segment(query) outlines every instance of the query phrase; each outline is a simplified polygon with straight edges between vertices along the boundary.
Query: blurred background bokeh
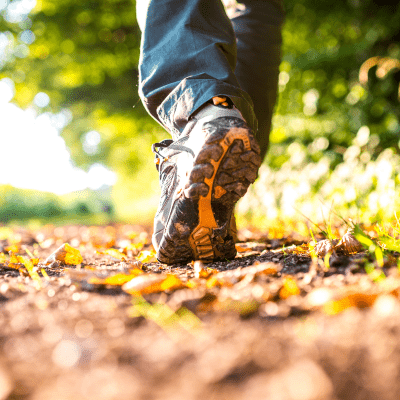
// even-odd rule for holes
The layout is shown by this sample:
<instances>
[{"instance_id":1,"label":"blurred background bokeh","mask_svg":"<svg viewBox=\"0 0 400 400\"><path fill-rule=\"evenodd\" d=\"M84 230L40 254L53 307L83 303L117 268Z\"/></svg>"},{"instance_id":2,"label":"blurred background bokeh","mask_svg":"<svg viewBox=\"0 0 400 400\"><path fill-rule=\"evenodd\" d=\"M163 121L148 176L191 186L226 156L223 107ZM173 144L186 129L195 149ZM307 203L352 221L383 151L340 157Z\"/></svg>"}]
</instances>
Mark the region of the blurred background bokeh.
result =
<instances>
[{"instance_id":1,"label":"blurred background bokeh","mask_svg":"<svg viewBox=\"0 0 400 400\"><path fill-rule=\"evenodd\" d=\"M151 144L167 137L166 133L145 111L139 100L137 89L140 34L135 15L135 2L123 0L0 0L0 223L106 223L115 221L151 223L158 201L158 176L153 164ZM353 0L284 0L287 14L283 32L283 46L279 80L279 99L274 119L269 153L260 171L259 179L237 206L240 223L262 225L278 219L318 220L332 214L375 221L392 216L399 207L400 147L400 4L391 1Z\"/></svg>"}]
</instances>

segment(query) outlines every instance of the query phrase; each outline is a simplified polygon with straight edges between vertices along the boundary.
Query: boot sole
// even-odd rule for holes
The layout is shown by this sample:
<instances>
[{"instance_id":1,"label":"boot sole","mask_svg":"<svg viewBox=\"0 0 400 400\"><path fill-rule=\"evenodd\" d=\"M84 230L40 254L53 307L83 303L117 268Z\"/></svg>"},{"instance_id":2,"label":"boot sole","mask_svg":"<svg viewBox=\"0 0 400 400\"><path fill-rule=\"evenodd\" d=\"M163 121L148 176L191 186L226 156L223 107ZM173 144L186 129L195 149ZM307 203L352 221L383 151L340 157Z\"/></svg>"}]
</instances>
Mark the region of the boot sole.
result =
<instances>
[{"instance_id":1,"label":"boot sole","mask_svg":"<svg viewBox=\"0 0 400 400\"><path fill-rule=\"evenodd\" d=\"M158 250L157 258L163 263L172 264L186 263L192 260L200 260L206 263L235 258L236 250L233 237L230 233L230 221L233 209L236 203L247 191L249 185L255 181L261 161L259 154L260 149L249 127L240 118L222 117L204 124L203 129L208 135L202 148L195 160L186 187L176 200L171 210L171 214Z\"/></svg>"}]
</instances>

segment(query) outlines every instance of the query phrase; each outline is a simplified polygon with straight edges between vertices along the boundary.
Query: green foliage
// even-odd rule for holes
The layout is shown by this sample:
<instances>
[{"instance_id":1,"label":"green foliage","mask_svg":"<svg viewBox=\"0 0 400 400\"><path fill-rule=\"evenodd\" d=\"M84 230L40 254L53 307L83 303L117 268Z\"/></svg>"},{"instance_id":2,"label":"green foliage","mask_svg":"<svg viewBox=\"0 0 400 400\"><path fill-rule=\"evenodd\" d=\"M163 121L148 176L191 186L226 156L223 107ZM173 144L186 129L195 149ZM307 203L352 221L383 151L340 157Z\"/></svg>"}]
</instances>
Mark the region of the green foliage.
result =
<instances>
[{"instance_id":1,"label":"green foliage","mask_svg":"<svg viewBox=\"0 0 400 400\"><path fill-rule=\"evenodd\" d=\"M52 101L46 109L54 111L67 107L72 113L71 123L64 129L63 135L75 161L80 167L87 168L95 162L104 163L116 171L131 172L137 168L149 152L136 151L133 139L143 136L146 149L154 139L160 129L152 119L147 116L140 102L137 88L140 32L136 22L135 6L134 2L123 0L78 1L72 0L43 0L38 2L28 17L18 24L7 21L7 13L3 12L4 19L0 19L0 29L9 39L12 54L4 64L0 75L9 77L16 83L16 94L14 100L22 107L31 105L38 90L47 93ZM96 151L86 152L84 145L86 132L97 130L101 136L101 141ZM28 48L22 39L22 32L29 32L34 39ZM24 51L18 56L18 46L24 46Z\"/></svg>"},{"instance_id":2,"label":"green foliage","mask_svg":"<svg viewBox=\"0 0 400 400\"><path fill-rule=\"evenodd\" d=\"M115 214L109 192L93 191L86 190L62 196L57 196L51 193L28 190L16 189L9 185L0 185L0 224L6 224L15 221L21 222L29 220L46 221L77 221L81 217L89 218L88 217L101 215L106 219L112 219Z\"/></svg>"},{"instance_id":3,"label":"green foliage","mask_svg":"<svg viewBox=\"0 0 400 400\"><path fill-rule=\"evenodd\" d=\"M280 95L278 111L274 123L275 128L271 136L272 149L268 159L270 167L280 168L288 159L286 152L287 145L294 141L299 142L307 151L307 161L317 162L324 156L328 156L332 170L343 161L343 155L348 147L358 143L361 153L365 152L374 160L385 148L392 148L395 152L399 152L400 111L398 94L399 90L400 75L397 68L388 69L382 79L377 77L377 65L371 67L368 72L368 82L362 84L359 79L360 69L364 62L374 56L387 57L394 59L400 59L399 33L398 28L400 21L400 5L387 2L376 4L371 0L364 1L352 0L345 2L302 0L298 1L286 0L287 18L283 34L283 61L281 65L280 83L279 87Z\"/></svg>"}]
</instances>

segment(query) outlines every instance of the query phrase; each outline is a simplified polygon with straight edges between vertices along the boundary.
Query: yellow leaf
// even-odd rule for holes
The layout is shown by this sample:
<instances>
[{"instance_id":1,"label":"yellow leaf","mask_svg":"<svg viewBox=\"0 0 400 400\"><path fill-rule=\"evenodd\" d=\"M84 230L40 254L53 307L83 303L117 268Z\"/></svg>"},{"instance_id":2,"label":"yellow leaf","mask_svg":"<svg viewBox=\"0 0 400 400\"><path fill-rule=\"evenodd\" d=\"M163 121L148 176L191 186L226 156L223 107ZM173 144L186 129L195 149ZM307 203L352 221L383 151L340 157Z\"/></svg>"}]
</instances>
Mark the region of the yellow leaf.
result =
<instances>
[{"instance_id":1,"label":"yellow leaf","mask_svg":"<svg viewBox=\"0 0 400 400\"><path fill-rule=\"evenodd\" d=\"M59 261L66 264L73 265L77 265L82 263L83 259L79 250L74 248L67 243L66 243L61 246L54 252L45 260L45 264L49 264L55 261Z\"/></svg>"},{"instance_id":2,"label":"yellow leaf","mask_svg":"<svg viewBox=\"0 0 400 400\"><path fill-rule=\"evenodd\" d=\"M9 252L16 253L20 251L20 246L16 244L12 244L12 245L6 247L5 250Z\"/></svg>"},{"instance_id":3,"label":"yellow leaf","mask_svg":"<svg viewBox=\"0 0 400 400\"><path fill-rule=\"evenodd\" d=\"M127 258L127 256L118 250L116 249L110 248L103 251L97 251L98 254L107 255L112 257L116 259L125 261Z\"/></svg>"},{"instance_id":4,"label":"yellow leaf","mask_svg":"<svg viewBox=\"0 0 400 400\"><path fill-rule=\"evenodd\" d=\"M143 274L143 271L139 269L133 269L127 274L119 273L109 276L105 278L99 278L94 276L88 279L88 283L91 284L97 284L117 286L121 286L130 281L135 277L139 275Z\"/></svg>"},{"instance_id":5,"label":"yellow leaf","mask_svg":"<svg viewBox=\"0 0 400 400\"><path fill-rule=\"evenodd\" d=\"M286 276L283 281L283 285L281 289L280 290L279 295L281 299L286 299L291 296L300 294L300 291L294 278L289 276Z\"/></svg>"},{"instance_id":6,"label":"yellow leaf","mask_svg":"<svg viewBox=\"0 0 400 400\"><path fill-rule=\"evenodd\" d=\"M174 290L180 288L181 288L185 286L183 283L176 275L172 274L167 274L165 280L160 283L161 292L162 291Z\"/></svg>"},{"instance_id":7,"label":"yellow leaf","mask_svg":"<svg viewBox=\"0 0 400 400\"><path fill-rule=\"evenodd\" d=\"M185 287L183 283L179 278L172 274L163 275L155 274L143 274L134 278L124 285L122 289L127 292L134 295L154 293L173 290Z\"/></svg>"},{"instance_id":8,"label":"yellow leaf","mask_svg":"<svg viewBox=\"0 0 400 400\"><path fill-rule=\"evenodd\" d=\"M65 247L65 248L67 252L65 256L64 262L67 264L72 265L76 265L82 263L83 259L79 250L74 248L68 244L66 242Z\"/></svg>"},{"instance_id":9,"label":"yellow leaf","mask_svg":"<svg viewBox=\"0 0 400 400\"><path fill-rule=\"evenodd\" d=\"M156 256L156 252L153 250L149 251L141 251L137 257L137 260L141 261L143 263L153 262L157 261Z\"/></svg>"},{"instance_id":10,"label":"yellow leaf","mask_svg":"<svg viewBox=\"0 0 400 400\"><path fill-rule=\"evenodd\" d=\"M21 256L15 255L14 253L10 252L10 258L9 262L8 267L11 268L19 269L23 264L23 257Z\"/></svg>"}]
</instances>

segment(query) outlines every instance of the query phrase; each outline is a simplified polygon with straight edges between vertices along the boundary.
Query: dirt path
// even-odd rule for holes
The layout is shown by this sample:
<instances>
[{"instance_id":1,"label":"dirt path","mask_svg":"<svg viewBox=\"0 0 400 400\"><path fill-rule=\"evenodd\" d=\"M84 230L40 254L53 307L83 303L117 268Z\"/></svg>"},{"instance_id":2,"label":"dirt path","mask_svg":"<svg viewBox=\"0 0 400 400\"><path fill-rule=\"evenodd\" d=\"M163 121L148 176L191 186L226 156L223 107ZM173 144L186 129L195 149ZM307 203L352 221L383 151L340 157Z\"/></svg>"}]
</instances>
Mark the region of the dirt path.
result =
<instances>
[{"instance_id":1,"label":"dirt path","mask_svg":"<svg viewBox=\"0 0 400 400\"><path fill-rule=\"evenodd\" d=\"M248 241L238 245L239 253L235 260L200 266L191 265L170 267L154 262L135 263L137 251L150 251L148 243L149 231L137 226L87 227L72 226L57 228L49 226L36 231L0 228L0 253L12 250L23 256L26 249L39 259L37 269L39 281L33 279L23 266L11 267L8 255L0 261L0 399L68 400L153 399L219 399L317 400L326 399L400 399L400 279L396 265L399 254L393 253L386 261L383 269L368 275L364 271L364 265L373 259L364 252L350 256L331 255L329 270L321 261L312 260L303 248L289 245L301 245L302 239L269 240L261 235L247 235ZM64 242L79 249L84 261L78 266L44 265L44 260ZM120 285L126 274L140 277L142 284L151 278L155 281L145 289ZM103 253L108 248L125 249L125 258L119 260Z\"/></svg>"}]
</instances>

